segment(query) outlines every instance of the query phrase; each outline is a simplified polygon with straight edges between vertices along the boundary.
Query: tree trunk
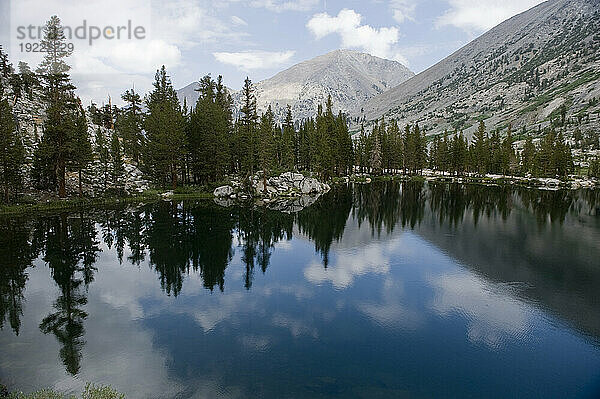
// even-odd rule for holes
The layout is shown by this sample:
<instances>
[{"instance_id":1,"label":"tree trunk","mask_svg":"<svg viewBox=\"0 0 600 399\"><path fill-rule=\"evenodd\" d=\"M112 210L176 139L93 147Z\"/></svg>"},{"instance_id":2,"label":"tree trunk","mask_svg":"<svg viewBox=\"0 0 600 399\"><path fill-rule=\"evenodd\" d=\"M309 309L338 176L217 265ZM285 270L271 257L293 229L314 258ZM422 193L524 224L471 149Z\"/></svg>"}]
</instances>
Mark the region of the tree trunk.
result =
<instances>
[{"instance_id":1,"label":"tree trunk","mask_svg":"<svg viewBox=\"0 0 600 399\"><path fill-rule=\"evenodd\" d=\"M82 182L82 173L81 169L79 169L78 174L78 179L79 193L79 197L83 197Z\"/></svg>"},{"instance_id":2,"label":"tree trunk","mask_svg":"<svg viewBox=\"0 0 600 399\"><path fill-rule=\"evenodd\" d=\"M267 186L266 171L264 167L263 169L263 182L264 188L263 186L263 191L266 196L267 193Z\"/></svg>"},{"instance_id":3,"label":"tree trunk","mask_svg":"<svg viewBox=\"0 0 600 399\"><path fill-rule=\"evenodd\" d=\"M172 168L172 173L171 171L172 179L172 188L174 191L177 187L178 179L176 168Z\"/></svg>"},{"instance_id":4,"label":"tree trunk","mask_svg":"<svg viewBox=\"0 0 600 399\"><path fill-rule=\"evenodd\" d=\"M59 159L57 165L57 170L58 190L58 194L60 198L62 198L66 197L66 169L65 162L63 159Z\"/></svg>"}]
</instances>

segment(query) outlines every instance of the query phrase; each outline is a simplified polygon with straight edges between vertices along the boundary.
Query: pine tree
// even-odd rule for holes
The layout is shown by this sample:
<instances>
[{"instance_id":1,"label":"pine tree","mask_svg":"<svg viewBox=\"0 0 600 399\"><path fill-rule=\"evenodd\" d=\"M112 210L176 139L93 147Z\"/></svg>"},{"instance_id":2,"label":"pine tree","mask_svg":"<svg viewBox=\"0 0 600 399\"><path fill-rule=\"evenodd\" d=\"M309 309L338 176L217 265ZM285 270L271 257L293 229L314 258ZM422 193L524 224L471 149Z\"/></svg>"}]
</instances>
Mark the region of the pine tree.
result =
<instances>
[{"instance_id":1,"label":"pine tree","mask_svg":"<svg viewBox=\"0 0 600 399\"><path fill-rule=\"evenodd\" d=\"M78 185L79 197L83 196L82 177L83 171L92 160L93 158L93 152L89 136L85 112L79 100L79 111L76 116L74 130L74 135L71 144L70 156L68 164L69 167L77 172L78 176Z\"/></svg>"},{"instance_id":2,"label":"pine tree","mask_svg":"<svg viewBox=\"0 0 600 399\"><path fill-rule=\"evenodd\" d=\"M542 139L539 150L536 157L536 175L543 177L554 177L556 168L554 155L555 153L555 132L553 128L551 128Z\"/></svg>"},{"instance_id":3,"label":"pine tree","mask_svg":"<svg viewBox=\"0 0 600 399\"><path fill-rule=\"evenodd\" d=\"M382 175L382 164L381 141L381 136L378 128L373 133L373 148L371 153L370 164L371 169L373 174L378 175Z\"/></svg>"},{"instance_id":4,"label":"pine tree","mask_svg":"<svg viewBox=\"0 0 600 399\"><path fill-rule=\"evenodd\" d=\"M481 175L486 173L488 169L488 162L489 148L486 137L486 128L485 123L481 120L479 127L474 136L473 141L471 148L472 170L477 173Z\"/></svg>"},{"instance_id":5,"label":"pine tree","mask_svg":"<svg viewBox=\"0 0 600 399\"><path fill-rule=\"evenodd\" d=\"M282 132L282 144L281 167L286 170L293 170L296 168L297 160L296 148L297 146L295 137L296 131L295 133L294 123L291 108L288 104Z\"/></svg>"},{"instance_id":6,"label":"pine tree","mask_svg":"<svg viewBox=\"0 0 600 399\"><path fill-rule=\"evenodd\" d=\"M502 175L512 175L516 172L517 168L517 164L516 157L513 147L512 125L509 125L507 132L507 134L502 143L501 169Z\"/></svg>"},{"instance_id":7,"label":"pine tree","mask_svg":"<svg viewBox=\"0 0 600 399\"><path fill-rule=\"evenodd\" d=\"M168 181L174 190L178 185L178 179L185 156L186 143L184 117L176 93L166 72L166 68L162 66L156 73L153 91L146 98L148 113L144 123L147 135L148 144L147 145L145 167L153 176L155 180L165 186Z\"/></svg>"},{"instance_id":8,"label":"pine tree","mask_svg":"<svg viewBox=\"0 0 600 399\"><path fill-rule=\"evenodd\" d=\"M117 132L113 130L111 135L110 158L111 165L110 169L113 186L119 190L123 188L121 182L123 177L124 171L124 165L122 156L121 145Z\"/></svg>"},{"instance_id":9,"label":"pine tree","mask_svg":"<svg viewBox=\"0 0 600 399\"><path fill-rule=\"evenodd\" d=\"M195 181L207 182L213 179L216 173L215 164L215 155L218 144L216 138L216 118L215 89L215 83L208 74L199 81L197 90L199 94L197 102L190 116L188 131L187 136L188 150L190 154L190 168Z\"/></svg>"},{"instance_id":10,"label":"pine tree","mask_svg":"<svg viewBox=\"0 0 600 399\"><path fill-rule=\"evenodd\" d=\"M141 106L141 96L132 88L124 92L121 97L127 104L124 108L122 113L117 118L116 128L123 140L123 153L130 158L136 164L140 162L145 142L145 138L143 134L143 114Z\"/></svg>"},{"instance_id":11,"label":"pine tree","mask_svg":"<svg viewBox=\"0 0 600 399\"><path fill-rule=\"evenodd\" d=\"M67 50L66 41L60 21L57 16L52 16L44 29L44 37L41 43L48 50L38 70L44 81L44 98L47 105L44 134L35 154L36 160L34 165L40 168L34 172L39 184L56 183L58 194L61 198L66 196L66 176L67 166L77 148L76 142L78 133L77 126L79 103L74 94L74 88L67 73L70 68L64 60L71 54ZM48 173L54 173L56 177L49 177Z\"/></svg>"},{"instance_id":12,"label":"pine tree","mask_svg":"<svg viewBox=\"0 0 600 399\"><path fill-rule=\"evenodd\" d=\"M521 162L522 174L525 175L529 173L534 173L534 169L535 157L536 149L531 136L528 134L521 156Z\"/></svg>"},{"instance_id":13,"label":"pine tree","mask_svg":"<svg viewBox=\"0 0 600 399\"><path fill-rule=\"evenodd\" d=\"M199 93L199 98L190 116L187 132L188 142L188 148L190 155L190 168L195 180L200 180L204 182L215 181L223 177L230 167L231 162L230 143L232 123L231 100L223 85L221 75L215 83L208 74L200 80L198 89Z\"/></svg>"},{"instance_id":14,"label":"pine tree","mask_svg":"<svg viewBox=\"0 0 600 399\"><path fill-rule=\"evenodd\" d=\"M10 198L10 191L14 192L22 185L22 176L21 169L24 162L25 151L16 130L16 126L11 108L7 100L3 98L0 102L0 171L2 183L4 202L8 203Z\"/></svg>"},{"instance_id":15,"label":"pine tree","mask_svg":"<svg viewBox=\"0 0 600 399\"><path fill-rule=\"evenodd\" d=\"M336 135L337 140L335 144L338 151L338 158L337 171L338 175L343 174L348 174L352 171L354 155L353 154L353 145L352 138L348 130L348 126L346 118L340 111L335 119Z\"/></svg>"},{"instance_id":16,"label":"pine tree","mask_svg":"<svg viewBox=\"0 0 600 399\"><path fill-rule=\"evenodd\" d=\"M258 158L261 169L262 169L264 189L266 194L267 184L266 179L272 169L275 157L275 150L274 135L275 129L274 115L270 105L266 112L261 116L260 121L258 144Z\"/></svg>"},{"instance_id":17,"label":"pine tree","mask_svg":"<svg viewBox=\"0 0 600 399\"><path fill-rule=\"evenodd\" d=\"M242 90L243 96L243 105L241 109L241 116L239 129L238 146L241 163L242 173L249 175L254 174L257 156L257 122L258 118L257 111L256 99L253 86L251 80L247 77L244 82L244 86Z\"/></svg>"},{"instance_id":18,"label":"pine tree","mask_svg":"<svg viewBox=\"0 0 600 399\"><path fill-rule=\"evenodd\" d=\"M107 137L103 132L101 128L98 128L95 134L95 150L99 165L100 172L103 186L103 191L106 192L110 181L110 150Z\"/></svg>"},{"instance_id":19,"label":"pine tree","mask_svg":"<svg viewBox=\"0 0 600 399\"><path fill-rule=\"evenodd\" d=\"M3 50L3 48L1 44L0 46L0 84L3 79L8 80L13 71L13 69L12 65L9 60L8 56ZM3 90L1 93L0 94L3 94Z\"/></svg>"},{"instance_id":20,"label":"pine tree","mask_svg":"<svg viewBox=\"0 0 600 399\"><path fill-rule=\"evenodd\" d=\"M46 24L44 28L44 35L40 43L41 47L46 51L44 58L38 69L38 73L44 75L58 75L67 74L71 67L66 63L65 58L69 57L72 53L67 45L64 30L58 17L54 14Z\"/></svg>"}]
</instances>

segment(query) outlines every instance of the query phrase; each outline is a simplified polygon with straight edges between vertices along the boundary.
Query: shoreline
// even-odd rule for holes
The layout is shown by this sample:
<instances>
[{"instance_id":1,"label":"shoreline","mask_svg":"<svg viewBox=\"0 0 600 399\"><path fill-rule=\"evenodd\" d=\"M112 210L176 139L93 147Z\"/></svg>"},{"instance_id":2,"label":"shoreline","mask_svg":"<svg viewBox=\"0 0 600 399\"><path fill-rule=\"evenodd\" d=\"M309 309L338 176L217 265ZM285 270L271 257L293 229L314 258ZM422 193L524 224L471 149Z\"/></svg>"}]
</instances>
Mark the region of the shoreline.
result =
<instances>
[{"instance_id":1,"label":"shoreline","mask_svg":"<svg viewBox=\"0 0 600 399\"><path fill-rule=\"evenodd\" d=\"M334 178L331 183L334 185L354 183L359 184L368 184L372 182L399 181L421 181L493 187L507 186L548 191L588 189L593 190L599 187L598 182L582 178L566 180L562 180L546 178L531 178L512 176L455 176L434 174L430 172L422 175L405 175L401 174L376 176L364 174ZM7 205L0 205L0 216L18 216L36 212L67 211L98 206L107 206L140 202L152 202L164 200L170 201L211 199L216 198L212 192L201 191L185 193L175 193L171 191L153 191L149 193L144 193L137 195L121 197L82 198L78 197L71 197L64 199L53 199L45 202L31 203L18 203ZM593 185L581 185L581 182L588 182Z\"/></svg>"}]
</instances>

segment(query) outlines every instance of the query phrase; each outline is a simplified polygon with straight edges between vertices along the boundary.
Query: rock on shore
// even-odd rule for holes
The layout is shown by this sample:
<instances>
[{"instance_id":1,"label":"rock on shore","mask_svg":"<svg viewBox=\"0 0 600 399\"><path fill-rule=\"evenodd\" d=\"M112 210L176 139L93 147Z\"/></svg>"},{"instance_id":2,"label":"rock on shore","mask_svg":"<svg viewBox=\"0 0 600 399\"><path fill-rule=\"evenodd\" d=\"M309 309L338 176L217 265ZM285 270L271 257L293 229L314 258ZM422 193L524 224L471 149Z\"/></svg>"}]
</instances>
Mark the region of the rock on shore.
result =
<instances>
[{"instance_id":1,"label":"rock on shore","mask_svg":"<svg viewBox=\"0 0 600 399\"><path fill-rule=\"evenodd\" d=\"M223 206L232 206L236 201L253 199L257 205L264 205L271 209L289 213L297 212L314 203L319 196L329 191L330 186L311 177L306 177L300 173L288 172L266 179L266 184L261 172L249 177L249 181L245 183L239 178L232 178L230 185L220 186L214 190L215 202Z\"/></svg>"}]
</instances>

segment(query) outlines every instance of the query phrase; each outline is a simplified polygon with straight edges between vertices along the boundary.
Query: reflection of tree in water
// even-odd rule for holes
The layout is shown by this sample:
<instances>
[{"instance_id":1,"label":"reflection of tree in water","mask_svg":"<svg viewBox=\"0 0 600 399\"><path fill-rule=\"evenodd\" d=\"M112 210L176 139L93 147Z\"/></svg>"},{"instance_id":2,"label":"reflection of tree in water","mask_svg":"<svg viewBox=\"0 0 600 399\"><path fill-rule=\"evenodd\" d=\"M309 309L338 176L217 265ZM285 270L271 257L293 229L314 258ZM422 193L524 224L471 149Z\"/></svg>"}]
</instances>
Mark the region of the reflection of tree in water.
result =
<instances>
[{"instance_id":1,"label":"reflection of tree in water","mask_svg":"<svg viewBox=\"0 0 600 399\"><path fill-rule=\"evenodd\" d=\"M539 227L545 226L549 218L552 223L557 222L562 224L578 196L578 192L569 190L546 191L544 190L519 190L519 196L523 204L532 211L536 218Z\"/></svg>"},{"instance_id":2,"label":"reflection of tree in water","mask_svg":"<svg viewBox=\"0 0 600 399\"><path fill-rule=\"evenodd\" d=\"M469 219L476 225L484 218L506 220L516 208L534 215L540 228L549 223L563 223L568 216L599 215L600 192L591 190L577 191L545 191L509 188L415 182L390 182L367 185L337 186L311 206L295 215L289 215L259 207L240 207L224 208L208 202L162 202L136 207L95 210L91 213L68 214L34 219L20 218L0 218L0 329L8 321L14 332L19 334L27 276L26 270L41 252L60 291L52 312L41 321L40 328L44 333L52 333L61 345L60 356L68 372L76 375L79 371L84 342L87 297L86 288L93 283L99 249L97 238L101 236L107 246L114 248L119 261L124 258L124 250L128 249L127 262L139 266L146 258L158 275L161 285L167 294L179 295L185 276L192 272L201 274L205 288L212 291L217 285L222 292L225 284L225 271L234 255L234 236L238 238L246 271L244 286L251 289L256 266L264 273L269 267L274 246L279 240L291 240L295 222L300 232L312 240L326 267L333 242L341 240L350 215L360 225L367 222L373 235L391 234L397 226L414 228L422 222L426 212L430 213L437 225L462 226ZM592 217L591 222L600 224L600 219Z\"/></svg>"},{"instance_id":3,"label":"reflection of tree in water","mask_svg":"<svg viewBox=\"0 0 600 399\"><path fill-rule=\"evenodd\" d=\"M487 187L484 191L480 186L472 185L467 185L439 183L428 183L430 194L429 203L431 211L436 214L438 222L443 225L446 221L452 226L457 226L463 223L465 214L469 210L472 214L474 223L476 226L483 215L489 219L498 216L505 220L509 217L513 206L513 189L506 186L500 187Z\"/></svg>"},{"instance_id":4,"label":"reflection of tree in water","mask_svg":"<svg viewBox=\"0 0 600 399\"><path fill-rule=\"evenodd\" d=\"M275 211L269 210L265 208L243 207L236 209L237 223L236 228L242 247L242 260L245 266L245 289L251 289L255 265L257 262L263 273L265 273L269 265L272 251L274 244L284 239L291 239L294 220L294 216Z\"/></svg>"},{"instance_id":5,"label":"reflection of tree in water","mask_svg":"<svg viewBox=\"0 0 600 399\"><path fill-rule=\"evenodd\" d=\"M330 249L333 241L338 241L342 238L349 215L352 208L352 191L342 186L334 186L331 191L321 198L315 203L297 214L297 222L300 232L304 234L314 241L316 251L322 255L324 267L328 267Z\"/></svg>"},{"instance_id":6,"label":"reflection of tree in water","mask_svg":"<svg viewBox=\"0 0 600 399\"><path fill-rule=\"evenodd\" d=\"M56 217L50 218L43 221L45 236L45 253L43 259L51 269L52 276L60 289L60 294L54 304L54 312L45 317L40 324L41 331L46 334L53 333L61 345L60 356L68 372L73 375L78 374L80 367L81 351L85 343L83 338L85 333L83 323L88 314L81 308L88 302L86 296L81 287L93 281L94 266L99 248L96 239L96 230L94 224L82 215L78 218L67 218L66 213Z\"/></svg>"},{"instance_id":7,"label":"reflection of tree in water","mask_svg":"<svg viewBox=\"0 0 600 399\"><path fill-rule=\"evenodd\" d=\"M21 324L20 319L23 313L23 307L24 297L23 292L28 278L26 270L39 253L33 244L31 234L31 222L11 217L0 219L0 329L4 328L4 323L7 318L9 323L15 334L19 334Z\"/></svg>"}]
</instances>

